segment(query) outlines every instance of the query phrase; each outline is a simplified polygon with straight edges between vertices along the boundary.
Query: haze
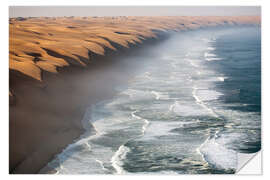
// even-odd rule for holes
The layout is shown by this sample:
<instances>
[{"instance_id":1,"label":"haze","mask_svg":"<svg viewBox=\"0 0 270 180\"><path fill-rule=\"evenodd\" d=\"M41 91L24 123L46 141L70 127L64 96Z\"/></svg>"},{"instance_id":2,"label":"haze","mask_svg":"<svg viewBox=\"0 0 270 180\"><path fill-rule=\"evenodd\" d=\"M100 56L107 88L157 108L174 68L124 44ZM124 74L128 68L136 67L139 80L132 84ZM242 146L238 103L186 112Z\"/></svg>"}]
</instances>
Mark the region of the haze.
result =
<instances>
[{"instance_id":1,"label":"haze","mask_svg":"<svg viewBox=\"0 0 270 180\"><path fill-rule=\"evenodd\" d=\"M258 6L9 6L9 17L35 17L44 16L48 17L71 16L232 16L255 15L260 15L262 9Z\"/></svg>"}]
</instances>

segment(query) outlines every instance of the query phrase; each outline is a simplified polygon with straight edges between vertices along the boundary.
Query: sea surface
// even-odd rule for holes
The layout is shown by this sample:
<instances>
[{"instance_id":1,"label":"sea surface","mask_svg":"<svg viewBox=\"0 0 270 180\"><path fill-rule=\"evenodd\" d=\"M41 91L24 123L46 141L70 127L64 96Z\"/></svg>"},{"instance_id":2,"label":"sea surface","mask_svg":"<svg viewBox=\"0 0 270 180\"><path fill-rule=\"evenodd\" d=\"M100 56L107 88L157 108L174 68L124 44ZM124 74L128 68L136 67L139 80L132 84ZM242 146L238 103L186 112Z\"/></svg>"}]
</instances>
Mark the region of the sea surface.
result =
<instances>
[{"instance_id":1,"label":"sea surface","mask_svg":"<svg viewBox=\"0 0 270 180\"><path fill-rule=\"evenodd\" d=\"M96 132L86 130L79 140L69 146L52 161L48 165L57 171L57 174L214 174L235 173L238 167L238 154L250 154L261 150L261 29L257 27L238 27L236 28L220 28L190 31L174 33L165 41L148 50L147 55L140 54L134 59L140 59L143 65L135 77L131 78L128 83L120 87L116 87L117 93L113 98L99 103L88 108L84 118L83 123L86 129L90 128L89 123L93 124Z\"/></svg>"}]
</instances>

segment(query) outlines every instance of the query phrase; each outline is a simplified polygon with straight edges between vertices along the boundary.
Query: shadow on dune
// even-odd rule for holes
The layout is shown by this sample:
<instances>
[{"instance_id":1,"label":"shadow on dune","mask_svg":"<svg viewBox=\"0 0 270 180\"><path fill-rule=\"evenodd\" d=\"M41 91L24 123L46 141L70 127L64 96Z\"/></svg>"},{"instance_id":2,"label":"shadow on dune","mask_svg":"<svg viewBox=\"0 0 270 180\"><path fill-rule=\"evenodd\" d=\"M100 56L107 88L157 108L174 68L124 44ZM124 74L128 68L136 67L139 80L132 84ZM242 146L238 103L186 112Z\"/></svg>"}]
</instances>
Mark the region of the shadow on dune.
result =
<instances>
[{"instance_id":1,"label":"shadow on dune","mask_svg":"<svg viewBox=\"0 0 270 180\"><path fill-rule=\"evenodd\" d=\"M9 83L11 89L17 89L10 99L9 118L9 160L10 173L36 173L50 161L54 155L58 153L75 139L79 137L84 131L81 122L86 108L93 104L105 99L112 97L115 92L114 88L119 85L123 84L138 71L143 64L140 60L135 58L139 54L146 54L149 48L162 41L167 39L168 35L160 33L159 39L149 39L144 42L143 48L136 45L130 45L130 49L120 47L112 42L113 46L120 50L116 51L110 50L106 51L105 56L100 56L89 51L90 60L79 58L84 62L92 65L85 67L75 65L59 69L57 74L43 72L42 76L43 82L38 81L26 76L19 72L10 70L10 78ZM60 55L51 51L50 54L56 57ZM68 60L72 63L72 58Z\"/></svg>"}]
</instances>

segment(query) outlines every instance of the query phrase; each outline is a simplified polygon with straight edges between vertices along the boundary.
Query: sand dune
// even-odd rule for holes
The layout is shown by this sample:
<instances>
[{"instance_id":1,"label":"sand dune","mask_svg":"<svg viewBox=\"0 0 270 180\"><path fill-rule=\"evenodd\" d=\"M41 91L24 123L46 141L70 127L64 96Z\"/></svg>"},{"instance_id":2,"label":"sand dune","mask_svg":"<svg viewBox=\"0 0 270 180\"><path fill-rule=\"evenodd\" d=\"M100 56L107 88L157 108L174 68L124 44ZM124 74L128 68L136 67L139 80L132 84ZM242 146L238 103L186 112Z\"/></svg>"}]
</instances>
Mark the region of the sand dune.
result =
<instances>
[{"instance_id":1,"label":"sand dune","mask_svg":"<svg viewBox=\"0 0 270 180\"><path fill-rule=\"evenodd\" d=\"M116 43L127 48L132 44L141 43L143 39L157 36L153 30L165 31L168 30L181 30L194 29L209 26L243 24L260 24L260 17L243 17L81 17L59 18L28 18L22 21L18 19L10 19L10 37L9 41L10 45L10 69L18 71L37 80L42 81L41 74L44 71L55 73L57 72L57 68L69 65L73 63L82 66L87 65L79 59L78 55L90 60L89 53L95 53L103 56L105 52L105 47L115 50L110 42ZM48 54L45 49L49 50L70 58L74 60L73 62L68 62L63 58L56 57Z\"/></svg>"},{"instance_id":2,"label":"sand dune","mask_svg":"<svg viewBox=\"0 0 270 180\"><path fill-rule=\"evenodd\" d=\"M162 38L161 31L182 31L206 27L219 26L246 25L260 25L260 16L222 17L217 17L68 17L48 18L44 17L32 18L11 18L9 25L9 63L10 75L9 100L10 104L9 113L9 137L10 141L9 156L10 173L36 173L57 153L79 136L83 131L81 120L86 107L103 99L111 97L114 85L126 80L133 67L125 68L126 63L121 63L121 58L117 57L119 50L129 50L129 47L140 47L142 43L152 45L153 41L147 41L153 39L157 41Z\"/></svg>"}]
</instances>

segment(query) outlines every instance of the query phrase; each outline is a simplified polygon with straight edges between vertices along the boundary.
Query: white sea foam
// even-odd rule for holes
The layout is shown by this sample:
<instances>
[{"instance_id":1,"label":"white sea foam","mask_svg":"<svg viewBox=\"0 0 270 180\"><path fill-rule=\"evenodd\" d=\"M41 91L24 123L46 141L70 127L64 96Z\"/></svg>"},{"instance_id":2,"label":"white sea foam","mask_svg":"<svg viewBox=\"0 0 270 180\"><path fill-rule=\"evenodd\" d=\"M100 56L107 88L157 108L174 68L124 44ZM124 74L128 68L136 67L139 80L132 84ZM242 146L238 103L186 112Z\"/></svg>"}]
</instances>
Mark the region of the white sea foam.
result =
<instances>
[{"instance_id":1,"label":"white sea foam","mask_svg":"<svg viewBox=\"0 0 270 180\"><path fill-rule=\"evenodd\" d=\"M204 57L216 57L216 55L211 53L205 52L204 55Z\"/></svg>"},{"instance_id":2,"label":"white sea foam","mask_svg":"<svg viewBox=\"0 0 270 180\"><path fill-rule=\"evenodd\" d=\"M204 53L205 60L209 61L213 61L222 60L222 58L217 57L216 54L211 53L207 52Z\"/></svg>"},{"instance_id":3,"label":"white sea foam","mask_svg":"<svg viewBox=\"0 0 270 180\"><path fill-rule=\"evenodd\" d=\"M218 77L218 80L223 81L228 78L224 77Z\"/></svg>"},{"instance_id":4,"label":"white sea foam","mask_svg":"<svg viewBox=\"0 0 270 180\"><path fill-rule=\"evenodd\" d=\"M198 102L207 101L215 100L219 98L219 97L223 95L222 93L212 90L204 89L199 89L197 90L195 91L197 92L193 92L197 94L193 94L196 99Z\"/></svg>"},{"instance_id":5,"label":"white sea foam","mask_svg":"<svg viewBox=\"0 0 270 180\"><path fill-rule=\"evenodd\" d=\"M150 123L147 119L144 119L134 113L138 112L136 111L138 110L131 112L132 117L138 119L143 119L144 121L144 125L142 127L142 135L144 135L146 130L146 129Z\"/></svg>"},{"instance_id":6,"label":"white sea foam","mask_svg":"<svg viewBox=\"0 0 270 180\"><path fill-rule=\"evenodd\" d=\"M205 158L204 157L204 156L201 151L202 147L204 147L205 144L209 141L210 137L210 135L196 150L198 154L200 154L203 159L203 160L207 162Z\"/></svg>"},{"instance_id":7,"label":"white sea foam","mask_svg":"<svg viewBox=\"0 0 270 180\"><path fill-rule=\"evenodd\" d=\"M139 116L135 115L135 114L137 111L138 110L131 112L132 117L136 118L137 119L143 119Z\"/></svg>"},{"instance_id":8,"label":"white sea foam","mask_svg":"<svg viewBox=\"0 0 270 180\"><path fill-rule=\"evenodd\" d=\"M201 106L185 103L177 101L175 101L174 104L173 104L169 107L169 111L173 112L178 115L183 116L193 116L208 115L209 113L206 109L202 109Z\"/></svg>"},{"instance_id":9,"label":"white sea foam","mask_svg":"<svg viewBox=\"0 0 270 180\"><path fill-rule=\"evenodd\" d=\"M174 171L169 171L163 170L165 171L160 171L157 173L164 175L177 175L180 174ZM154 174L152 173L148 172L150 173L148 174Z\"/></svg>"},{"instance_id":10,"label":"white sea foam","mask_svg":"<svg viewBox=\"0 0 270 180\"><path fill-rule=\"evenodd\" d=\"M212 51L216 50L215 49L214 47L207 47L207 50Z\"/></svg>"},{"instance_id":11,"label":"white sea foam","mask_svg":"<svg viewBox=\"0 0 270 180\"><path fill-rule=\"evenodd\" d=\"M175 106L176 106L178 102L176 100L171 106L170 104L169 111L173 111Z\"/></svg>"},{"instance_id":12,"label":"white sea foam","mask_svg":"<svg viewBox=\"0 0 270 180\"><path fill-rule=\"evenodd\" d=\"M160 99L161 95L162 94L156 91L151 91L151 93L155 95L155 99L158 100Z\"/></svg>"},{"instance_id":13,"label":"white sea foam","mask_svg":"<svg viewBox=\"0 0 270 180\"><path fill-rule=\"evenodd\" d=\"M121 145L117 151L115 153L111 159L111 163L115 170L116 170L116 174L124 174L125 172L125 171L122 167L123 163L122 160L125 159L126 155L130 150L129 148L123 145Z\"/></svg>"},{"instance_id":14,"label":"white sea foam","mask_svg":"<svg viewBox=\"0 0 270 180\"><path fill-rule=\"evenodd\" d=\"M223 145L216 142L215 138L209 139L209 138L200 146L198 151L202 154L204 159L210 164L214 166L219 169L236 169L237 167L237 155L236 151L235 151L228 149Z\"/></svg>"},{"instance_id":15,"label":"white sea foam","mask_svg":"<svg viewBox=\"0 0 270 180\"><path fill-rule=\"evenodd\" d=\"M209 111L214 117L218 117L218 116L211 108L207 107L203 101L197 94L198 89L195 87L193 87L192 96L193 94L194 99L195 99L197 104L201 106L205 109Z\"/></svg>"},{"instance_id":16,"label":"white sea foam","mask_svg":"<svg viewBox=\"0 0 270 180\"><path fill-rule=\"evenodd\" d=\"M222 60L222 58L218 58L214 57L212 58L206 57L208 58L204 58L208 61L215 61Z\"/></svg>"},{"instance_id":17,"label":"white sea foam","mask_svg":"<svg viewBox=\"0 0 270 180\"><path fill-rule=\"evenodd\" d=\"M144 124L142 128L142 130L143 136L145 134L146 130L150 123L148 120L144 119Z\"/></svg>"},{"instance_id":18,"label":"white sea foam","mask_svg":"<svg viewBox=\"0 0 270 180\"><path fill-rule=\"evenodd\" d=\"M181 127L183 126L181 122L170 122L156 121L156 122L149 124L147 129L147 133L145 135L141 137L144 140L154 139L156 138L165 135L169 135L174 133L170 132L173 129L177 127Z\"/></svg>"},{"instance_id":19,"label":"white sea foam","mask_svg":"<svg viewBox=\"0 0 270 180\"><path fill-rule=\"evenodd\" d=\"M162 92L154 91L150 91L152 92L150 93L155 95L155 99L158 100L162 100L160 99L164 100L173 99L178 99L176 98L171 98L168 94L167 92Z\"/></svg>"}]
</instances>

